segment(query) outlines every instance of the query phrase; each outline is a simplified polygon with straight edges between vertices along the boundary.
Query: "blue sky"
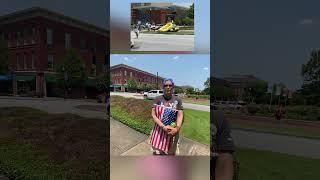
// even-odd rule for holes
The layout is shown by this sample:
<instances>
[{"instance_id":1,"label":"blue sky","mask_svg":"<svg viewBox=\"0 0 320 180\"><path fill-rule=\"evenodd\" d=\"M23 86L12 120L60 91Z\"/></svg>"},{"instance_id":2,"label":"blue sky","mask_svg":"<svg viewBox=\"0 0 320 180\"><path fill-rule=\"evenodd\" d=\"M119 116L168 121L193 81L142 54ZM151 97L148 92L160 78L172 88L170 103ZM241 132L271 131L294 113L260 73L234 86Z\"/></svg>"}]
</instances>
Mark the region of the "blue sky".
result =
<instances>
[{"instance_id":1,"label":"blue sky","mask_svg":"<svg viewBox=\"0 0 320 180\"><path fill-rule=\"evenodd\" d=\"M296 0L284 0L280 1L276 0L263 1L251 0L233 0L223 1L215 1L215 23L214 36L215 40L214 44L215 52L214 66L212 70L218 76L226 76L232 74L252 74L271 83L283 82L291 89L299 89L302 83L301 70L302 64L307 62L310 54L311 49L320 47L320 13L319 9L320 5L320 0L310 0L306 1Z\"/></svg>"},{"instance_id":2,"label":"blue sky","mask_svg":"<svg viewBox=\"0 0 320 180\"><path fill-rule=\"evenodd\" d=\"M169 55L163 54L159 55L151 54L143 54L139 55L133 54L121 54L123 55L116 54L112 54L110 60L110 65L112 66L118 64L125 64L148 72L154 74L158 72L159 76L166 78L167 77L173 78L175 84L179 86L184 85L190 85L195 88L204 89L203 83L205 82L210 75L210 56L205 54L188 54L190 55L174 54Z\"/></svg>"},{"instance_id":3,"label":"blue sky","mask_svg":"<svg viewBox=\"0 0 320 180\"><path fill-rule=\"evenodd\" d=\"M84 0L69 0L65 1L45 0L1 0L0 11L0 16L6 14L11 13L15 11L33 7L37 6L38 7L46 8L53 11L81 20L86 22L106 29L109 22L109 13L107 10L108 4L108 0L96 0L92 1Z\"/></svg>"},{"instance_id":4,"label":"blue sky","mask_svg":"<svg viewBox=\"0 0 320 180\"><path fill-rule=\"evenodd\" d=\"M173 1L153 0L140 0L136 1L130 0L110 0L110 17L112 22L116 22L118 23L125 24L129 27L131 19L131 13L130 6L131 2L171 2L176 4L185 6L187 4L191 4L195 1L195 8L194 12L195 16L195 51L203 53L210 53L210 0L203 0L199 1L189 0L177 0Z\"/></svg>"}]
</instances>

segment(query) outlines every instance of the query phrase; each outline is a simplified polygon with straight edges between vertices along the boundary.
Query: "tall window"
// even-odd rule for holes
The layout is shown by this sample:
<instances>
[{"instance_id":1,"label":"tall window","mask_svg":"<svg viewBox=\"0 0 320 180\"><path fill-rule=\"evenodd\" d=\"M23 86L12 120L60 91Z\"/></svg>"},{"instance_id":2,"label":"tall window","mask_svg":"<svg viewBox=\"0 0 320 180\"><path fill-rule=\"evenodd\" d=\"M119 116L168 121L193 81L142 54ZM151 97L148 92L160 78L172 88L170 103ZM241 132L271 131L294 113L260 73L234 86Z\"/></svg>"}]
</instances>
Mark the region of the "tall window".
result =
<instances>
[{"instance_id":1,"label":"tall window","mask_svg":"<svg viewBox=\"0 0 320 180\"><path fill-rule=\"evenodd\" d=\"M26 70L27 68L27 56L28 55L24 54L23 59L23 69Z\"/></svg>"},{"instance_id":2,"label":"tall window","mask_svg":"<svg viewBox=\"0 0 320 180\"><path fill-rule=\"evenodd\" d=\"M83 38L81 38L80 41L80 48L83 50L87 49L87 41Z\"/></svg>"},{"instance_id":3,"label":"tall window","mask_svg":"<svg viewBox=\"0 0 320 180\"><path fill-rule=\"evenodd\" d=\"M35 57L34 52L32 52L31 59L31 65L32 69L35 69Z\"/></svg>"},{"instance_id":4,"label":"tall window","mask_svg":"<svg viewBox=\"0 0 320 180\"><path fill-rule=\"evenodd\" d=\"M21 69L20 64L20 62L18 61L20 61L19 58L20 58L18 53L16 56L16 60L17 70L20 70Z\"/></svg>"},{"instance_id":5,"label":"tall window","mask_svg":"<svg viewBox=\"0 0 320 180\"><path fill-rule=\"evenodd\" d=\"M65 33L65 48L71 48L71 35L69 33Z\"/></svg>"},{"instance_id":6,"label":"tall window","mask_svg":"<svg viewBox=\"0 0 320 180\"><path fill-rule=\"evenodd\" d=\"M53 56L54 55L50 54L48 56L48 64L47 68L49 69L53 69L53 65L54 67L53 62Z\"/></svg>"},{"instance_id":7,"label":"tall window","mask_svg":"<svg viewBox=\"0 0 320 180\"><path fill-rule=\"evenodd\" d=\"M36 28L32 28L32 42L30 43L34 44L35 43L36 35Z\"/></svg>"},{"instance_id":8,"label":"tall window","mask_svg":"<svg viewBox=\"0 0 320 180\"><path fill-rule=\"evenodd\" d=\"M20 32L17 32L16 37L16 46L20 46L20 40L21 36L20 38L21 34Z\"/></svg>"},{"instance_id":9,"label":"tall window","mask_svg":"<svg viewBox=\"0 0 320 180\"><path fill-rule=\"evenodd\" d=\"M132 72L130 72L130 77L132 77Z\"/></svg>"},{"instance_id":10,"label":"tall window","mask_svg":"<svg viewBox=\"0 0 320 180\"><path fill-rule=\"evenodd\" d=\"M53 30L48 28L47 29L47 45L52 45L53 41Z\"/></svg>"},{"instance_id":11,"label":"tall window","mask_svg":"<svg viewBox=\"0 0 320 180\"><path fill-rule=\"evenodd\" d=\"M125 77L127 75L127 71L125 69L124 74Z\"/></svg>"}]
</instances>

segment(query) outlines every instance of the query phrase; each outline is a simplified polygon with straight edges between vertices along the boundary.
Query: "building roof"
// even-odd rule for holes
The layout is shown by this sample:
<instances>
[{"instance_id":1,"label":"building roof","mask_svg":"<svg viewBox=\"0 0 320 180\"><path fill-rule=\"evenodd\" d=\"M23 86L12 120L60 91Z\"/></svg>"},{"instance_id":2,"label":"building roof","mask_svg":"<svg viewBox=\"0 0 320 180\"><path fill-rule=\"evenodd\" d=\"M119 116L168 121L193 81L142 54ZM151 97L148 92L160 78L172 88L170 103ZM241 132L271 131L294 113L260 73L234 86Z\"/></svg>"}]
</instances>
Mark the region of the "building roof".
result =
<instances>
[{"instance_id":1,"label":"building roof","mask_svg":"<svg viewBox=\"0 0 320 180\"><path fill-rule=\"evenodd\" d=\"M24 20L36 17L42 17L58 22L72 26L78 28L88 31L97 33L98 34L108 37L109 35L108 30L100 27L98 27L92 24L66 16L56 12L51 11L47 9L38 7L34 7L30 8L19 11L14 12L6 15L0 16L0 25L2 25Z\"/></svg>"},{"instance_id":2,"label":"building roof","mask_svg":"<svg viewBox=\"0 0 320 180\"><path fill-rule=\"evenodd\" d=\"M132 7L132 9L184 9L186 10L190 8L182 6L175 5L172 3L150 3L150 5L146 5L136 6Z\"/></svg>"},{"instance_id":3,"label":"building roof","mask_svg":"<svg viewBox=\"0 0 320 180\"><path fill-rule=\"evenodd\" d=\"M150 73L136 68L123 64L119 64L117 65L112 66L111 65L110 70L113 70L119 68L125 68L133 70L139 72L155 77L157 77L156 75ZM158 78L163 79L165 78L159 76L158 77Z\"/></svg>"}]
</instances>

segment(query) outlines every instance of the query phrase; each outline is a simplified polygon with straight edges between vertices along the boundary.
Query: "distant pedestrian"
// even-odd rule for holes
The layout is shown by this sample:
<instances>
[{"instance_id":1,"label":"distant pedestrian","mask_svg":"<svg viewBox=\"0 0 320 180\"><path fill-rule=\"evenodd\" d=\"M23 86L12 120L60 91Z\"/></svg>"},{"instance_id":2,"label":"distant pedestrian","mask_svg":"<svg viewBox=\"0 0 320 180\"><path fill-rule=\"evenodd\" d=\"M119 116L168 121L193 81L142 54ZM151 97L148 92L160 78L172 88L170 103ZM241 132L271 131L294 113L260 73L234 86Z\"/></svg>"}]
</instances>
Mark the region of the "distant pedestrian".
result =
<instances>
[{"instance_id":1,"label":"distant pedestrian","mask_svg":"<svg viewBox=\"0 0 320 180\"><path fill-rule=\"evenodd\" d=\"M275 115L277 120L280 122L281 122L281 119L283 115L283 108L281 103L277 108L276 111Z\"/></svg>"}]
</instances>

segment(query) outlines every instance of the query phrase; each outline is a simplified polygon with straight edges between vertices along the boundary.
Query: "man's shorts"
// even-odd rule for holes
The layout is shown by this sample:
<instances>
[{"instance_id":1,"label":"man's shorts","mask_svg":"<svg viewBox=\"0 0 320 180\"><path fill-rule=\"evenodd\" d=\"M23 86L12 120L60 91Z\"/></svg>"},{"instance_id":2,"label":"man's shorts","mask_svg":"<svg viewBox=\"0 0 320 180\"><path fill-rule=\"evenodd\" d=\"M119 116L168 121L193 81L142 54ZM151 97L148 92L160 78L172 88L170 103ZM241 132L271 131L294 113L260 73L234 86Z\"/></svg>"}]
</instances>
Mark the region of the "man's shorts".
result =
<instances>
[{"instance_id":1,"label":"man's shorts","mask_svg":"<svg viewBox=\"0 0 320 180\"><path fill-rule=\"evenodd\" d=\"M179 132L173 139L173 141L171 143L170 147L171 147L168 152L169 153L165 153L165 152L153 147L151 147L151 149L153 153L153 155L179 155L179 142L180 144L179 137Z\"/></svg>"}]
</instances>

